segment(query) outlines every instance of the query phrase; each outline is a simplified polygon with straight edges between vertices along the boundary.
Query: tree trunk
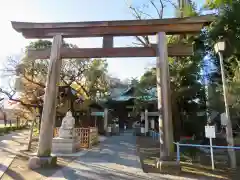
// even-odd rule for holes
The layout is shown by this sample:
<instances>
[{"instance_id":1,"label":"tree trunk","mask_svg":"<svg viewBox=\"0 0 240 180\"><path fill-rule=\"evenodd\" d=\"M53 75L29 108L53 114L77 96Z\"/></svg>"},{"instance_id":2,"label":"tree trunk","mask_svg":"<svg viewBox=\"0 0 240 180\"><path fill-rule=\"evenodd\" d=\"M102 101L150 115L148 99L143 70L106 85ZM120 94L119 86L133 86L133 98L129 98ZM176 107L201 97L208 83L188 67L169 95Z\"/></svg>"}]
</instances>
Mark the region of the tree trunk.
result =
<instances>
[{"instance_id":1,"label":"tree trunk","mask_svg":"<svg viewBox=\"0 0 240 180\"><path fill-rule=\"evenodd\" d=\"M28 146L27 150L30 151L31 148L32 138L33 133L34 125L36 121L36 119L34 120L33 121L31 125L29 136L29 139Z\"/></svg>"},{"instance_id":2,"label":"tree trunk","mask_svg":"<svg viewBox=\"0 0 240 180\"><path fill-rule=\"evenodd\" d=\"M173 120L173 125L174 129L173 127L174 132L173 130L174 134L174 142L178 142L180 141L181 131L182 127L181 129L181 119L179 110L177 101L175 97L174 96L173 94L172 97L172 104Z\"/></svg>"}]
</instances>

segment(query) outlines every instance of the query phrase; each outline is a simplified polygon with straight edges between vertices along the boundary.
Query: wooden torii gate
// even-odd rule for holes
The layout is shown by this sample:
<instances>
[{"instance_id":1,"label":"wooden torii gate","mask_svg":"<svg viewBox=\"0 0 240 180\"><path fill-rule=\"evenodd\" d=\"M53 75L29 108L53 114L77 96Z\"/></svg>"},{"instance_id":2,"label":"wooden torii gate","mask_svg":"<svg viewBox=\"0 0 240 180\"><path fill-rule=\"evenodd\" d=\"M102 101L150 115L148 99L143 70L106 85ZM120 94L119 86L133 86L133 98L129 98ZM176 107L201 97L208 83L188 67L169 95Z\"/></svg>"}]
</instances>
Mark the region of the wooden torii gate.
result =
<instances>
[{"instance_id":1,"label":"wooden torii gate","mask_svg":"<svg viewBox=\"0 0 240 180\"><path fill-rule=\"evenodd\" d=\"M163 120L159 119L160 129L162 133L161 137L162 141L161 148L161 156L169 156L173 140L172 119L170 95L168 56L191 56L193 52L192 44L171 44L167 45L167 39L166 35L191 34L199 33L204 25L209 23L213 20L213 16L200 16L196 17L147 20L108 21L82 22L47 23L12 22L12 27L17 31L22 33L25 38L53 38L53 43L51 49L45 49L41 50L31 49L28 50L28 57L32 59L46 59L50 58L50 63L48 72L42 117L39 144L37 155L39 157L46 157L51 155L52 140L56 108L57 85L59 80L62 58L88 58L111 57L157 57L157 62L156 66L157 70L157 75L158 107L163 109ZM154 44L149 47L122 47L114 48L113 37L118 36L142 36L144 35L157 35L157 44ZM103 48L68 48L62 47L63 38L74 38L77 37L103 37Z\"/></svg>"}]
</instances>

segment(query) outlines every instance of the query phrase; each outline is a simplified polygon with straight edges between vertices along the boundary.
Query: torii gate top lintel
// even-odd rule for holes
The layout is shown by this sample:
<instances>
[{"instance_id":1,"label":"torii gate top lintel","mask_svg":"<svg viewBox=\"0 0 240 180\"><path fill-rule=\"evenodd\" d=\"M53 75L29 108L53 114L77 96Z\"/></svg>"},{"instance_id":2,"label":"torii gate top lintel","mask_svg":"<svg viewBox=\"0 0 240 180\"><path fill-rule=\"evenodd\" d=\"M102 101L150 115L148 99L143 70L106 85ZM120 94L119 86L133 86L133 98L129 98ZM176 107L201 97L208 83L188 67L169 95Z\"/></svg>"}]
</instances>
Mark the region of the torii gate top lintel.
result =
<instances>
[{"instance_id":1,"label":"torii gate top lintel","mask_svg":"<svg viewBox=\"0 0 240 180\"><path fill-rule=\"evenodd\" d=\"M159 32L166 32L166 34L174 34L193 33L197 33L201 30L204 25L212 22L215 16L209 15L205 15L203 16L190 17L180 18L156 19L146 20L132 20L110 21L102 21L80 22L72 22L44 23L22 22L18 22L12 21L12 27L17 31L22 33L25 38L51 38L57 34L60 34L64 37L70 38L75 37L99 37L107 35L116 36L125 36L148 35L153 35Z\"/></svg>"}]
</instances>

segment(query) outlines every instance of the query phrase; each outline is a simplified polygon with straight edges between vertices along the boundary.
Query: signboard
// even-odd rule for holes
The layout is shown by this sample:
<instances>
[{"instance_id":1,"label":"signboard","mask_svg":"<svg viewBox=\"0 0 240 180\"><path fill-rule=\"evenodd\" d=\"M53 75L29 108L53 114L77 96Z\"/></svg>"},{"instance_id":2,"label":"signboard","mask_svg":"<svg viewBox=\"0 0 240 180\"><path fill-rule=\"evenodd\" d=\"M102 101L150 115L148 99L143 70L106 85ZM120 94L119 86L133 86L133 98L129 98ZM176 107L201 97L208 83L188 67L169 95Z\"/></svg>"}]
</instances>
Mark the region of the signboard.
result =
<instances>
[{"instance_id":1,"label":"signboard","mask_svg":"<svg viewBox=\"0 0 240 180\"><path fill-rule=\"evenodd\" d=\"M91 112L91 116L100 116L104 117L104 112Z\"/></svg>"},{"instance_id":2,"label":"signboard","mask_svg":"<svg viewBox=\"0 0 240 180\"><path fill-rule=\"evenodd\" d=\"M205 126L205 137L208 138L209 138L210 144L211 159L212 166L212 170L213 170L215 169L214 164L213 150L212 143L212 138L216 138L215 130L215 126Z\"/></svg>"},{"instance_id":3,"label":"signboard","mask_svg":"<svg viewBox=\"0 0 240 180\"><path fill-rule=\"evenodd\" d=\"M216 138L215 130L215 126L205 126L205 137L208 138Z\"/></svg>"},{"instance_id":4,"label":"signboard","mask_svg":"<svg viewBox=\"0 0 240 180\"><path fill-rule=\"evenodd\" d=\"M226 113L222 113L221 116L221 125L226 126L227 124L227 118Z\"/></svg>"}]
</instances>

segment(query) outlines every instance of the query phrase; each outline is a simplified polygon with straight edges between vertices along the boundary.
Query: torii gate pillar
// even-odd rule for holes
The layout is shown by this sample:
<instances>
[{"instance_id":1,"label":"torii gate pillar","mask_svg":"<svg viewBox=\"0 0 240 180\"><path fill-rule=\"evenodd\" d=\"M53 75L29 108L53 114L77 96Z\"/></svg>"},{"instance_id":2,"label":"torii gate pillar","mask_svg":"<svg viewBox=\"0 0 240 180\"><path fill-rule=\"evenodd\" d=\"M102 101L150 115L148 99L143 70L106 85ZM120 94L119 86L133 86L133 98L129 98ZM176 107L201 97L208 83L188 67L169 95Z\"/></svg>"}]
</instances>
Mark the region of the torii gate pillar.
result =
<instances>
[{"instance_id":1,"label":"torii gate pillar","mask_svg":"<svg viewBox=\"0 0 240 180\"><path fill-rule=\"evenodd\" d=\"M157 50L157 60L156 67L157 83L158 105L159 116L159 122L160 144L160 157L158 162L157 163L157 167L160 168L160 171L164 172L168 167L173 168L177 169L175 170L180 170L180 165L173 161L172 160L171 156L174 150L173 139L173 130L172 119L171 100L170 77L168 60L167 43L167 37L165 32L159 32L157 35L157 40L158 42L156 52Z\"/></svg>"},{"instance_id":2,"label":"torii gate pillar","mask_svg":"<svg viewBox=\"0 0 240 180\"><path fill-rule=\"evenodd\" d=\"M29 168L33 169L48 165L54 165L56 162L56 158L51 156L53 129L55 124L56 108L57 102L58 86L61 68L61 57L60 52L63 40L61 35L56 35L53 39L53 43L52 45L50 58L50 62L48 70L48 74L47 78L46 87L44 98L44 102L43 109L41 126L39 138L39 144L37 153L37 157L34 157L29 160Z\"/></svg>"}]
</instances>

